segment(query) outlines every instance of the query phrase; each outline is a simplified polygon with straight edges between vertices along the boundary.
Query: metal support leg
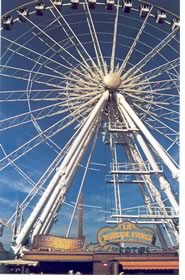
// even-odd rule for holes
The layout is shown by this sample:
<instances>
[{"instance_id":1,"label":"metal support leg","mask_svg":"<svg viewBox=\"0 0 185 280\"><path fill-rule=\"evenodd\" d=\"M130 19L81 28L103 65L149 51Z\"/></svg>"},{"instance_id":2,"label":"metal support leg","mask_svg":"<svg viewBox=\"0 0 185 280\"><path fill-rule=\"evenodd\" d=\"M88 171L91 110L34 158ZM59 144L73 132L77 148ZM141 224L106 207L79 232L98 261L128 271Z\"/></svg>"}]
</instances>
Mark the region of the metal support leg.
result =
<instances>
[{"instance_id":1,"label":"metal support leg","mask_svg":"<svg viewBox=\"0 0 185 280\"><path fill-rule=\"evenodd\" d=\"M136 129L136 125L135 125L134 121L122 105L120 107L118 102L118 108L120 109L120 113L126 118L130 126L133 130L135 130L135 136L141 147L150 164L155 171L156 169L156 173L157 173L158 167L150 151L143 138L135 129ZM169 200L174 208L175 212L178 213L178 208L179 208L170 186L167 181L166 181L162 175L158 175L159 181L161 188L166 194ZM144 176L151 189L152 195L155 200L164 212L165 214L165 206L162 200L160 193L152 183L150 177L151 176L145 175ZM176 230L172 221L168 221L170 228L174 229L173 230L173 233L177 240L178 240L178 233Z\"/></svg>"},{"instance_id":2,"label":"metal support leg","mask_svg":"<svg viewBox=\"0 0 185 280\"><path fill-rule=\"evenodd\" d=\"M42 196L33 211L23 227L16 240L16 245L11 247L12 248L16 254L19 250L25 239L28 235L31 228L36 221L39 215L45 204L48 200L51 194L57 186L60 188L58 184L61 178L61 174L64 174L66 168L74 154L80 144L90 125L97 119L101 112L107 101L109 96L109 91L105 91L102 96L92 111L90 115L79 134L76 138L71 147L68 153L64 159L61 165L52 179Z\"/></svg>"},{"instance_id":3,"label":"metal support leg","mask_svg":"<svg viewBox=\"0 0 185 280\"><path fill-rule=\"evenodd\" d=\"M86 150L93 135L94 129L92 128L93 124L92 125L89 129L88 129L86 134L82 140L79 146L71 160L68 165L65 172L61 178L60 183L59 181L60 186L58 189L57 186L48 201L45 207L33 232L32 237L37 234L41 234L42 233L42 229L46 226L47 222L47 220L49 224L52 217L52 215L54 210L62 199L64 199L66 193L70 183L73 178L74 174L75 174L79 164Z\"/></svg>"},{"instance_id":4,"label":"metal support leg","mask_svg":"<svg viewBox=\"0 0 185 280\"><path fill-rule=\"evenodd\" d=\"M127 112L132 119L140 130L141 130L143 134L152 146L156 152L162 160L167 166L170 170L171 171L174 178L178 179L179 175L179 171L178 169L171 160L168 156L167 154L157 141L145 126L125 99L124 96L118 93L116 96L117 103L119 108L123 107Z\"/></svg>"}]
</instances>

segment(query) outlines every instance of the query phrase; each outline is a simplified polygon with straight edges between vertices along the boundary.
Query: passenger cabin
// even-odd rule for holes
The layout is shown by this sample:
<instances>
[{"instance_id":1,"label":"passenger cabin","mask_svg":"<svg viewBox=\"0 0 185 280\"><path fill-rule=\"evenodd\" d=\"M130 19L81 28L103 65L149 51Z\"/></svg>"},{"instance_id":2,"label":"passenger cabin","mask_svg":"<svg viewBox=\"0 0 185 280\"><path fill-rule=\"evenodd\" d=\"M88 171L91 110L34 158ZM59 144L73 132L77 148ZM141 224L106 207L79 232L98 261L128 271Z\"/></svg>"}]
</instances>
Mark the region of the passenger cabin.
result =
<instances>
[{"instance_id":1,"label":"passenger cabin","mask_svg":"<svg viewBox=\"0 0 185 280\"><path fill-rule=\"evenodd\" d=\"M78 9L79 4L80 0L71 0L71 8L74 9Z\"/></svg>"},{"instance_id":2,"label":"passenger cabin","mask_svg":"<svg viewBox=\"0 0 185 280\"><path fill-rule=\"evenodd\" d=\"M139 7L139 11L140 17L146 17L149 12L149 6L145 4L141 4Z\"/></svg>"},{"instance_id":3,"label":"passenger cabin","mask_svg":"<svg viewBox=\"0 0 185 280\"><path fill-rule=\"evenodd\" d=\"M106 0L105 4L105 8L108 10L113 10L113 9L115 2L114 0Z\"/></svg>"},{"instance_id":4,"label":"passenger cabin","mask_svg":"<svg viewBox=\"0 0 185 280\"><path fill-rule=\"evenodd\" d=\"M53 0L53 3L58 10L60 10L62 6L62 1L60 0Z\"/></svg>"},{"instance_id":5,"label":"passenger cabin","mask_svg":"<svg viewBox=\"0 0 185 280\"><path fill-rule=\"evenodd\" d=\"M90 8L94 9L96 5L96 0L88 0L88 2L89 8Z\"/></svg>"},{"instance_id":6,"label":"passenger cabin","mask_svg":"<svg viewBox=\"0 0 185 280\"><path fill-rule=\"evenodd\" d=\"M172 26L172 30L173 32L176 28L180 27L180 20L176 18L175 17L172 21L171 26Z\"/></svg>"},{"instance_id":7,"label":"passenger cabin","mask_svg":"<svg viewBox=\"0 0 185 280\"><path fill-rule=\"evenodd\" d=\"M25 16L26 18L29 17L29 12L28 8L21 8L19 9L18 10L18 17L20 22L25 22L26 21Z\"/></svg>"},{"instance_id":8,"label":"passenger cabin","mask_svg":"<svg viewBox=\"0 0 185 280\"><path fill-rule=\"evenodd\" d=\"M10 30L13 24L13 17L9 15L7 15L2 18L2 23L3 29L8 30Z\"/></svg>"},{"instance_id":9,"label":"passenger cabin","mask_svg":"<svg viewBox=\"0 0 185 280\"><path fill-rule=\"evenodd\" d=\"M35 7L37 17L38 16L43 16L44 14L45 8L45 4L42 2L37 2L39 3L36 3Z\"/></svg>"},{"instance_id":10,"label":"passenger cabin","mask_svg":"<svg viewBox=\"0 0 185 280\"><path fill-rule=\"evenodd\" d=\"M124 0L123 3L123 11L127 13L129 13L132 7L132 1L130 0Z\"/></svg>"},{"instance_id":11,"label":"passenger cabin","mask_svg":"<svg viewBox=\"0 0 185 280\"><path fill-rule=\"evenodd\" d=\"M167 18L166 12L163 10L159 11L157 11L156 16L156 23L163 24Z\"/></svg>"}]
</instances>

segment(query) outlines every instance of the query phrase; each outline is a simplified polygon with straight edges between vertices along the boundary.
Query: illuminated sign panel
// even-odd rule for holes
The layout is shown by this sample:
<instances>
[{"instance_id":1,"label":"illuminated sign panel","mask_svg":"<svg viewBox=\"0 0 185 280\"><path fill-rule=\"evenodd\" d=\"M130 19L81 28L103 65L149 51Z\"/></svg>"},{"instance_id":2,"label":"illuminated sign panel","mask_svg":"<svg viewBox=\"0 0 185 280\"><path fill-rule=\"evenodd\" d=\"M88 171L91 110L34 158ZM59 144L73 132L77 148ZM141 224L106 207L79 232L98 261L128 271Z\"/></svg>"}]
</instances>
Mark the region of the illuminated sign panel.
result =
<instances>
[{"instance_id":1,"label":"illuminated sign panel","mask_svg":"<svg viewBox=\"0 0 185 280\"><path fill-rule=\"evenodd\" d=\"M56 236L48 235L36 235L34 238L33 242L32 249L42 249L61 250L78 250L83 249L85 241L85 238L68 238Z\"/></svg>"},{"instance_id":2,"label":"illuminated sign panel","mask_svg":"<svg viewBox=\"0 0 185 280\"><path fill-rule=\"evenodd\" d=\"M98 232L97 238L99 243L102 247L110 243L115 243L113 244L122 243L137 243L147 245L154 245L156 240L156 236L154 231L150 228L145 227L141 228L132 223L128 222L124 222L119 224L112 228L113 227L105 227L101 228Z\"/></svg>"},{"instance_id":3,"label":"illuminated sign panel","mask_svg":"<svg viewBox=\"0 0 185 280\"><path fill-rule=\"evenodd\" d=\"M139 227L134 224L130 222L124 222L120 223L114 227L104 227L100 229L97 233L97 243L90 243L85 246L85 237L79 238L67 238L58 236L48 235L35 235L33 242L32 249L47 250L60 250L64 251L77 250L86 250L94 252L112 252L124 254L149 254L149 246L154 246L156 241L156 235L154 231L150 228L146 227ZM132 247L135 244L142 244L146 247ZM133 245L130 245L122 247L121 243L129 243Z\"/></svg>"}]
</instances>

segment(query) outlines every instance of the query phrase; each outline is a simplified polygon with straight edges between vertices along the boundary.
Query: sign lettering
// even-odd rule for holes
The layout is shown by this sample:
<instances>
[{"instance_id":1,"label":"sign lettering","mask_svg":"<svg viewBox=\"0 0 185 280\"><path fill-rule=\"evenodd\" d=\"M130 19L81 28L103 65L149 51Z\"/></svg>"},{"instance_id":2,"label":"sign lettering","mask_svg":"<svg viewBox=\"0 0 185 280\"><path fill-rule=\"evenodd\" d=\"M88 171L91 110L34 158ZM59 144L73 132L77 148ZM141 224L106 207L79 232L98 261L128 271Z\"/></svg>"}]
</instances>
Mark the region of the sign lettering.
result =
<instances>
[{"instance_id":1,"label":"sign lettering","mask_svg":"<svg viewBox=\"0 0 185 280\"><path fill-rule=\"evenodd\" d=\"M48 235L36 235L34 238L32 248L35 249L40 249L67 250L79 250L83 248L84 247L85 239L86 238L68 238L56 236Z\"/></svg>"},{"instance_id":2,"label":"sign lettering","mask_svg":"<svg viewBox=\"0 0 185 280\"><path fill-rule=\"evenodd\" d=\"M150 228L145 227L141 228L129 222L124 222L114 227L104 227L99 230L97 236L98 241L100 245L100 246L104 246L107 244L112 243L116 244L121 243L138 243L146 245L154 245L156 240L156 236L154 231Z\"/></svg>"},{"instance_id":3,"label":"sign lettering","mask_svg":"<svg viewBox=\"0 0 185 280\"><path fill-rule=\"evenodd\" d=\"M150 247L120 247L120 254L123 255L140 255L149 254L150 252Z\"/></svg>"}]
</instances>

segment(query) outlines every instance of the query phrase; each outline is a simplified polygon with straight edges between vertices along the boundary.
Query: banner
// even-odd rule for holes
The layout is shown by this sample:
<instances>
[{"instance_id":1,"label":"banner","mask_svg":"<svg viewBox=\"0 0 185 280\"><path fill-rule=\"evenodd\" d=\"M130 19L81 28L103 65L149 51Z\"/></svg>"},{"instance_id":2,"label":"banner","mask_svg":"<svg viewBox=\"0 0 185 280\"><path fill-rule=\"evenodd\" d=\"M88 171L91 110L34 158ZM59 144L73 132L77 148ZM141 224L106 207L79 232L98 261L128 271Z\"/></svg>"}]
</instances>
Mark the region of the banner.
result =
<instances>
[{"instance_id":1,"label":"banner","mask_svg":"<svg viewBox=\"0 0 185 280\"><path fill-rule=\"evenodd\" d=\"M67 238L58 236L46 235L36 235L33 240L32 249L39 249L64 250L79 250L83 249L85 242L85 237L79 238Z\"/></svg>"}]
</instances>

